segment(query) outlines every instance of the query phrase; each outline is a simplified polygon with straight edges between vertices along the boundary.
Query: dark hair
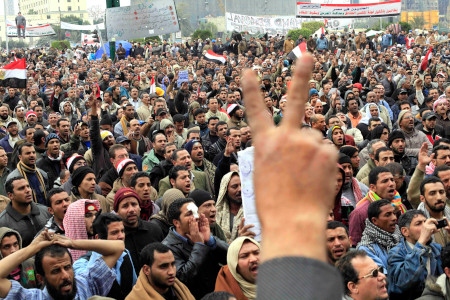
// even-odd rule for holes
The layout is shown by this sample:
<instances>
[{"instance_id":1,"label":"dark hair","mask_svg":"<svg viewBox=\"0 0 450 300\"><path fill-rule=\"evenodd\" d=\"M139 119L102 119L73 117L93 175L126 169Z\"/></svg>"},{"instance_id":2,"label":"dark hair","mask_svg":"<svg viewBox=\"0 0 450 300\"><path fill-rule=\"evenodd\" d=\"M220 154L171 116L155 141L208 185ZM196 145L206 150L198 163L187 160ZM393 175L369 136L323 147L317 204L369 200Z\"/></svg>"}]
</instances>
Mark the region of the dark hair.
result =
<instances>
[{"instance_id":1,"label":"dark hair","mask_svg":"<svg viewBox=\"0 0 450 300\"><path fill-rule=\"evenodd\" d=\"M141 265L145 265L152 266L154 261L154 253L155 251L159 253L166 253L170 251L171 251L169 247L165 245L160 242L154 242L147 245L141 250L140 255L140 261Z\"/></svg>"},{"instance_id":2,"label":"dark hair","mask_svg":"<svg viewBox=\"0 0 450 300\"><path fill-rule=\"evenodd\" d=\"M424 212L420 210L409 210L407 211L399 217L398 222L398 226L400 229L404 227L410 228L409 227L412 221L416 216L421 215L425 217L426 219L426 216Z\"/></svg>"},{"instance_id":3,"label":"dark hair","mask_svg":"<svg viewBox=\"0 0 450 300\"><path fill-rule=\"evenodd\" d=\"M350 291L348 287L348 282L358 283L359 275L355 269L352 264L352 260L358 257L364 258L367 257L367 253L362 250L357 250L348 252L338 260L336 266L342 276L343 283L345 288L345 293L350 296Z\"/></svg>"},{"instance_id":4,"label":"dark hair","mask_svg":"<svg viewBox=\"0 0 450 300\"><path fill-rule=\"evenodd\" d=\"M429 176L422 181L420 185L420 195L424 196L425 190L425 185L432 183L440 183L444 185L441 179L435 176Z\"/></svg>"},{"instance_id":5,"label":"dark hair","mask_svg":"<svg viewBox=\"0 0 450 300\"><path fill-rule=\"evenodd\" d=\"M108 234L108 225L115 222L123 222L122 218L115 214L111 213L104 213L97 215L93 223L93 230L94 234L98 234L98 238L100 239L107 240Z\"/></svg>"},{"instance_id":6,"label":"dark hair","mask_svg":"<svg viewBox=\"0 0 450 300\"><path fill-rule=\"evenodd\" d=\"M149 173L141 171L139 171L132 176L130 185L134 188L135 187L137 183L137 179L140 178L145 177L150 179L150 177Z\"/></svg>"},{"instance_id":7,"label":"dark hair","mask_svg":"<svg viewBox=\"0 0 450 300\"><path fill-rule=\"evenodd\" d=\"M34 144L37 146L42 142L42 138L45 138L45 132L43 130L39 129L35 131L33 135Z\"/></svg>"},{"instance_id":8,"label":"dark hair","mask_svg":"<svg viewBox=\"0 0 450 300\"><path fill-rule=\"evenodd\" d=\"M179 220L181 212L180 210L182 206L186 203L194 202L195 201L191 198L180 198L178 199L177 199L173 202L170 205L168 209L167 216L169 223L173 224L173 220Z\"/></svg>"},{"instance_id":9,"label":"dark hair","mask_svg":"<svg viewBox=\"0 0 450 300\"><path fill-rule=\"evenodd\" d=\"M371 223L372 222L372 218L378 218L381 212L381 207L388 205L392 205L390 201L386 199L380 199L382 200L375 201L369 204L368 210L367 211L368 215L368 219Z\"/></svg>"},{"instance_id":10,"label":"dark hair","mask_svg":"<svg viewBox=\"0 0 450 300\"><path fill-rule=\"evenodd\" d=\"M164 147L164 149L163 153L165 154L166 153L166 149L170 146L176 146L175 143L166 143Z\"/></svg>"},{"instance_id":11,"label":"dark hair","mask_svg":"<svg viewBox=\"0 0 450 300\"><path fill-rule=\"evenodd\" d=\"M36 274L40 274L41 276L45 276L45 273L43 267L42 261L44 257L44 256L57 257L61 257L65 256L66 252L69 256L71 261L71 264L73 264L73 259L70 253L67 248L64 247L56 244L53 244L40 250L35 256L35 268Z\"/></svg>"},{"instance_id":12,"label":"dark hair","mask_svg":"<svg viewBox=\"0 0 450 300\"><path fill-rule=\"evenodd\" d=\"M379 174L382 173L390 173L390 172L387 168L383 167L374 167L370 172L368 176L369 181L369 185L372 184L376 184L378 179Z\"/></svg>"},{"instance_id":13,"label":"dark hair","mask_svg":"<svg viewBox=\"0 0 450 300\"><path fill-rule=\"evenodd\" d=\"M377 121L377 122L382 120L378 117L371 117L368 121L368 126L372 125L371 124L371 122L376 121Z\"/></svg>"},{"instance_id":14,"label":"dark hair","mask_svg":"<svg viewBox=\"0 0 450 300\"><path fill-rule=\"evenodd\" d=\"M228 128L226 132L226 136L230 136L232 130L236 130L240 132L240 129L237 127L230 127L232 128Z\"/></svg>"},{"instance_id":15,"label":"dark hair","mask_svg":"<svg viewBox=\"0 0 450 300\"><path fill-rule=\"evenodd\" d=\"M385 152L388 151L392 152L394 151L390 148L386 147L382 147L378 149L377 150L375 154L374 159L377 161L379 161L379 156L381 152Z\"/></svg>"},{"instance_id":16,"label":"dark hair","mask_svg":"<svg viewBox=\"0 0 450 300\"><path fill-rule=\"evenodd\" d=\"M440 166L435 168L435 169L432 175L437 177L440 178L439 173L440 172L448 171L450 170L450 166L446 165L442 165Z\"/></svg>"},{"instance_id":17,"label":"dark hair","mask_svg":"<svg viewBox=\"0 0 450 300\"><path fill-rule=\"evenodd\" d=\"M156 136L160 134L164 136L165 138L165 134L162 132L158 131L152 135L151 143L152 142L153 143L155 143L156 139Z\"/></svg>"},{"instance_id":18,"label":"dark hair","mask_svg":"<svg viewBox=\"0 0 450 300\"><path fill-rule=\"evenodd\" d=\"M216 120L219 120L219 118L215 116L213 116L209 118L207 122L209 125L210 121Z\"/></svg>"},{"instance_id":19,"label":"dark hair","mask_svg":"<svg viewBox=\"0 0 450 300\"><path fill-rule=\"evenodd\" d=\"M200 134L200 130L196 129L190 129L188 132L187 138L189 139L191 134L195 134L196 133Z\"/></svg>"},{"instance_id":20,"label":"dark hair","mask_svg":"<svg viewBox=\"0 0 450 300\"><path fill-rule=\"evenodd\" d=\"M172 179L176 180L176 179L178 176L179 171L188 171L188 169L184 166L175 166L171 168L169 172L169 180Z\"/></svg>"},{"instance_id":21,"label":"dark hair","mask_svg":"<svg viewBox=\"0 0 450 300\"><path fill-rule=\"evenodd\" d=\"M26 179L22 176L16 176L9 179L5 182L5 191L8 195L8 193L13 193L14 185L13 186L14 181L20 180L22 179Z\"/></svg>"},{"instance_id":22,"label":"dark hair","mask_svg":"<svg viewBox=\"0 0 450 300\"><path fill-rule=\"evenodd\" d=\"M199 108L195 110L193 116L196 117L198 115L203 113L204 114L206 113L204 109L203 108Z\"/></svg>"},{"instance_id":23,"label":"dark hair","mask_svg":"<svg viewBox=\"0 0 450 300\"><path fill-rule=\"evenodd\" d=\"M227 125L227 123L223 121L219 121L215 126L215 130L218 131L218 127L220 126Z\"/></svg>"},{"instance_id":24,"label":"dark hair","mask_svg":"<svg viewBox=\"0 0 450 300\"><path fill-rule=\"evenodd\" d=\"M404 175L404 171L403 166L399 163L395 162L391 162L384 167L389 170L393 175L394 176L398 174L403 176Z\"/></svg>"},{"instance_id":25,"label":"dark hair","mask_svg":"<svg viewBox=\"0 0 450 300\"><path fill-rule=\"evenodd\" d=\"M59 118L61 119L58 119L56 126L59 127L60 127L60 123L64 121L65 121L69 122L69 126L70 125L70 121L68 119L64 118Z\"/></svg>"},{"instance_id":26,"label":"dark hair","mask_svg":"<svg viewBox=\"0 0 450 300\"><path fill-rule=\"evenodd\" d=\"M433 147L436 147L443 143L446 144L450 144L450 139L445 138L441 138L441 139L436 140L433 145Z\"/></svg>"},{"instance_id":27,"label":"dark hair","mask_svg":"<svg viewBox=\"0 0 450 300\"><path fill-rule=\"evenodd\" d=\"M440 150L450 150L450 147L446 146L448 145L441 144L443 145L438 145L434 147L433 146L432 153L433 154L435 154L435 158L437 158L437 154L439 153L436 153Z\"/></svg>"},{"instance_id":28,"label":"dark hair","mask_svg":"<svg viewBox=\"0 0 450 300\"><path fill-rule=\"evenodd\" d=\"M338 117L335 115L329 115L331 116L327 116L325 119L326 123L326 125L330 125L329 124L330 119L334 118L338 118L340 121L339 117Z\"/></svg>"},{"instance_id":29,"label":"dark hair","mask_svg":"<svg viewBox=\"0 0 450 300\"><path fill-rule=\"evenodd\" d=\"M51 207L51 198L56 194L63 193L61 192L66 192L65 190L59 187L57 188L53 188L47 192L47 199L46 203L48 207Z\"/></svg>"},{"instance_id":30,"label":"dark hair","mask_svg":"<svg viewBox=\"0 0 450 300\"><path fill-rule=\"evenodd\" d=\"M327 228L325 229L331 229L342 228L340 227L344 228L347 235L348 237L349 235L349 231L347 227L341 222L337 221L329 221L331 222L327 222Z\"/></svg>"},{"instance_id":31,"label":"dark hair","mask_svg":"<svg viewBox=\"0 0 450 300\"><path fill-rule=\"evenodd\" d=\"M171 158L174 162L175 161L178 159L178 153L182 151L187 151L187 150L183 148L178 148L180 149L175 149L172 154Z\"/></svg>"},{"instance_id":32,"label":"dark hair","mask_svg":"<svg viewBox=\"0 0 450 300\"><path fill-rule=\"evenodd\" d=\"M34 145L28 142L26 142L24 143L20 145L19 144L18 151L19 155L23 154L22 153L22 149L25 147L33 147L34 149Z\"/></svg>"},{"instance_id":33,"label":"dark hair","mask_svg":"<svg viewBox=\"0 0 450 300\"><path fill-rule=\"evenodd\" d=\"M370 133L370 138L371 140L376 139L380 139L385 128L386 129L388 130L388 135L391 132L388 126L384 123L382 123L382 124L374 128Z\"/></svg>"}]
</instances>

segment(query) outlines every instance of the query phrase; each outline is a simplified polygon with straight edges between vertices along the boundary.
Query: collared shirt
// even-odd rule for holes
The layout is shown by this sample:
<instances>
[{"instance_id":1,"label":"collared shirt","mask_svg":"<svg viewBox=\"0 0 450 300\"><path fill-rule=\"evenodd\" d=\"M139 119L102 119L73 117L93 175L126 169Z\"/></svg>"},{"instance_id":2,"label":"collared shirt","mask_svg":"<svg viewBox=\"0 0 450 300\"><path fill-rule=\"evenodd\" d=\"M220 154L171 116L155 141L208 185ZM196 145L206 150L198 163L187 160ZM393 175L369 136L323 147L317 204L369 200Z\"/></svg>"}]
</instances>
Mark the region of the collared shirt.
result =
<instances>
[{"instance_id":1,"label":"collared shirt","mask_svg":"<svg viewBox=\"0 0 450 300\"><path fill-rule=\"evenodd\" d=\"M133 106L135 110L136 111L139 107L143 105L143 104L140 98L138 98L135 100L131 98L129 98L129 101Z\"/></svg>"},{"instance_id":2,"label":"collared shirt","mask_svg":"<svg viewBox=\"0 0 450 300\"><path fill-rule=\"evenodd\" d=\"M73 300L84 300L96 295L104 296L107 295L112 286L115 279L115 273L108 267L103 259L100 256L93 264L75 274L75 278L77 287L77 293ZM23 288L17 281L9 280L12 284L11 288L5 300L25 299L30 300L44 300L53 299L49 294L46 287L42 290L38 289L29 289Z\"/></svg>"}]
</instances>

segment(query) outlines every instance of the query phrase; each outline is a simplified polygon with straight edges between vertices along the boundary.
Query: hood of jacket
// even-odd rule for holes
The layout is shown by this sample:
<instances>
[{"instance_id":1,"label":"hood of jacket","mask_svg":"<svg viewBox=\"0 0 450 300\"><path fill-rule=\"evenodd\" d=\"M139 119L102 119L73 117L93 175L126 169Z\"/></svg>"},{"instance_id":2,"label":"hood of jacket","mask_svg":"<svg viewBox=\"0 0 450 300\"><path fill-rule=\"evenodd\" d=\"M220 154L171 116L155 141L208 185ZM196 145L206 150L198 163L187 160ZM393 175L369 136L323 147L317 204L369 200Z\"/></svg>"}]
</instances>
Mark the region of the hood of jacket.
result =
<instances>
[{"instance_id":1,"label":"hood of jacket","mask_svg":"<svg viewBox=\"0 0 450 300\"><path fill-rule=\"evenodd\" d=\"M217 211L221 211L225 205L227 200L225 196L227 192L227 188L232 176L234 175L238 175L239 177L239 173L235 171L228 173L224 175L221 181L218 195L216 205L216 209Z\"/></svg>"},{"instance_id":2,"label":"hood of jacket","mask_svg":"<svg viewBox=\"0 0 450 300\"><path fill-rule=\"evenodd\" d=\"M445 273L436 278L431 278L427 279L425 285L425 289L420 299L422 299L422 297L431 296L429 295L444 297L443 299L449 299L449 297L447 289L447 277Z\"/></svg>"},{"instance_id":3,"label":"hood of jacket","mask_svg":"<svg viewBox=\"0 0 450 300\"><path fill-rule=\"evenodd\" d=\"M0 244L1 242L7 233L14 233L16 236L18 240L20 249L22 249L22 239L20 233L16 231L7 227L0 227ZM1 252L0 253L0 260L3 259Z\"/></svg>"},{"instance_id":4,"label":"hood of jacket","mask_svg":"<svg viewBox=\"0 0 450 300\"><path fill-rule=\"evenodd\" d=\"M160 121L160 129L164 131L169 125L175 126L174 125L169 119L164 119Z\"/></svg>"}]
</instances>

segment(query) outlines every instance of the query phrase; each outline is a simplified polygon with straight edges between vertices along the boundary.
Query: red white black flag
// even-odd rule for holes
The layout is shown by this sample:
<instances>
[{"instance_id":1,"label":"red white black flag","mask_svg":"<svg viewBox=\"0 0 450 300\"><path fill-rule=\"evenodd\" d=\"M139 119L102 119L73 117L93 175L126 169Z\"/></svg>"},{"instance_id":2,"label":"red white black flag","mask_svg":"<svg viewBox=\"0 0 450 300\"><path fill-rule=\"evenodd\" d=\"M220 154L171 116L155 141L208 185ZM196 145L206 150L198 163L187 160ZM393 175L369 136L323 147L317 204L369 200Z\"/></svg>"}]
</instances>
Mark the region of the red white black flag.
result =
<instances>
[{"instance_id":1,"label":"red white black flag","mask_svg":"<svg viewBox=\"0 0 450 300\"><path fill-rule=\"evenodd\" d=\"M25 58L22 58L8 64L0 68L0 86L18 88L26 88L26 83L27 77L26 62Z\"/></svg>"}]
</instances>

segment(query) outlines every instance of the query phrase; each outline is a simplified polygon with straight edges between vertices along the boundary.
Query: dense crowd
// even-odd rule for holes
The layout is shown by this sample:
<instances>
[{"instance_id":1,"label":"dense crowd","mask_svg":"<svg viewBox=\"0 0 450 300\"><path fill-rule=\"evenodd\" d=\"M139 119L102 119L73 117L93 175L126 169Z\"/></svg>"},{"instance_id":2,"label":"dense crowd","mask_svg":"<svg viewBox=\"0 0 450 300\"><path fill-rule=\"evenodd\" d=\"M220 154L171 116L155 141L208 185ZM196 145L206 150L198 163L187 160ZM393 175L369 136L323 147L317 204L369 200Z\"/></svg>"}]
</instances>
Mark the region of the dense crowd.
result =
<instances>
[{"instance_id":1,"label":"dense crowd","mask_svg":"<svg viewBox=\"0 0 450 300\"><path fill-rule=\"evenodd\" d=\"M450 229L442 220L450 218L450 86L449 82L450 52L447 35L432 32L386 32L367 37L364 32L327 33L306 37L256 37L245 33L203 41L191 39L184 43L135 43L129 52L119 43L114 60L105 56L94 61L90 46L71 49L15 49L3 56L3 65L24 58L27 63L26 87L0 87L0 248L0 297L43 299L86 299L95 295L121 299L234 299L255 299L258 281L258 298L269 298L271 284L259 285L260 245L254 238L258 235L244 217L238 154L253 145L252 134L275 125L280 129L259 142L255 151L266 151L269 159L294 167L281 170L272 169L264 176L277 179L279 188L296 188L291 182L303 157L286 159L296 153L308 153L308 145L289 149L288 135L296 136L296 131L312 139L320 136L321 147L333 147L338 155L336 179L322 170L312 170L311 178L325 175L298 193L309 193L313 185L334 186L334 204L330 207L327 228L317 236L327 235L327 259L342 275L346 299L417 299L447 299ZM295 65L290 54L296 47L305 48L303 65ZM246 90L244 69L258 80L257 88ZM210 50L225 59L225 65L205 54ZM289 213L301 216L310 211L307 206ZM309 166L329 160L315 155ZM263 104L251 107L257 97L263 98ZM313 56L310 74L307 51ZM255 182L255 191L259 188L264 192L264 184ZM283 198L268 199L283 205ZM307 98L299 107L300 94Z\"/></svg>"}]
</instances>

